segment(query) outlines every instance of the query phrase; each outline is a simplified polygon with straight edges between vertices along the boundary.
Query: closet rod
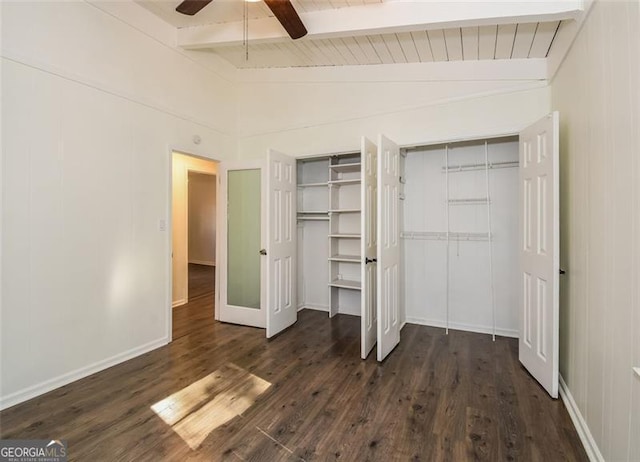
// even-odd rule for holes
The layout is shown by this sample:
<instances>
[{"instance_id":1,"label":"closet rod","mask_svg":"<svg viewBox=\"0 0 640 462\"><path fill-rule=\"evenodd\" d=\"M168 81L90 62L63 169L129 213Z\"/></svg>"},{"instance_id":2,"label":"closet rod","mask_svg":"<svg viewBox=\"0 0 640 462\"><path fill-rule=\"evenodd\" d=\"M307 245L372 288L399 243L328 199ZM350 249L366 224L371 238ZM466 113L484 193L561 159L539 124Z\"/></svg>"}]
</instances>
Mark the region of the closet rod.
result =
<instances>
[{"instance_id":1,"label":"closet rod","mask_svg":"<svg viewBox=\"0 0 640 462\"><path fill-rule=\"evenodd\" d=\"M446 178L445 182L446 194L446 327L445 331L447 336L449 332L449 264L450 254L449 256L450 248L450 222L449 211L450 207L449 186L449 179L448 144L445 147L445 170Z\"/></svg>"},{"instance_id":2,"label":"closet rod","mask_svg":"<svg viewBox=\"0 0 640 462\"><path fill-rule=\"evenodd\" d=\"M496 321L495 310L494 280L493 273L493 250L492 239L489 236L489 261L490 285L491 294L492 316L492 338L495 342ZM488 227L488 236L492 235L491 207L490 196L489 170L488 151L488 144L485 140L485 174L487 213Z\"/></svg>"},{"instance_id":3,"label":"closet rod","mask_svg":"<svg viewBox=\"0 0 640 462\"><path fill-rule=\"evenodd\" d=\"M327 216L322 216L318 217L312 216L298 216L297 219L299 221L329 221L329 217Z\"/></svg>"},{"instance_id":4,"label":"closet rod","mask_svg":"<svg viewBox=\"0 0 640 462\"><path fill-rule=\"evenodd\" d=\"M480 198L465 198L453 199L449 199L449 203L452 205L479 205L488 204L490 200L486 197L482 197Z\"/></svg>"},{"instance_id":5,"label":"closet rod","mask_svg":"<svg viewBox=\"0 0 640 462\"><path fill-rule=\"evenodd\" d=\"M447 232L415 231L406 231L401 233L400 237L404 239L413 240L434 240L445 241L447 238ZM488 233L464 232L449 232L449 239L453 241L487 241L491 239L491 235Z\"/></svg>"},{"instance_id":6,"label":"closet rod","mask_svg":"<svg viewBox=\"0 0 640 462\"><path fill-rule=\"evenodd\" d=\"M519 167L519 161L503 161L501 162L495 162L488 164L488 166L484 163L462 164L458 165L452 165L447 167L442 167L443 174L445 171L449 171L453 173L465 171L480 170L492 169L505 168L514 168Z\"/></svg>"}]
</instances>

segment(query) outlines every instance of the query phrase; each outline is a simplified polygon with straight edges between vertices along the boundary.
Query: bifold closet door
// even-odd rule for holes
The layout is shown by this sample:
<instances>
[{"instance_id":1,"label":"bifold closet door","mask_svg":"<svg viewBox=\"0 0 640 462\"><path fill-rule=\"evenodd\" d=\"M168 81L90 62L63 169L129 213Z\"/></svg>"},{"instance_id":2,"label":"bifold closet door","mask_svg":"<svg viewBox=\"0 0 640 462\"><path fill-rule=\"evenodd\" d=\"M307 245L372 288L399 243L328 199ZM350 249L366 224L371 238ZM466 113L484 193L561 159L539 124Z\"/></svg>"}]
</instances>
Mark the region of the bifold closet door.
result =
<instances>
[{"instance_id":1,"label":"bifold closet door","mask_svg":"<svg viewBox=\"0 0 640 462\"><path fill-rule=\"evenodd\" d=\"M361 292L361 358L365 360L376 343L377 333L377 313L376 309L377 285L376 257L377 253L377 223L376 219L377 211L377 149L374 143L363 136L361 146L361 256L363 260L361 266L361 279L362 283Z\"/></svg>"},{"instance_id":2,"label":"bifold closet door","mask_svg":"<svg viewBox=\"0 0 640 462\"><path fill-rule=\"evenodd\" d=\"M274 150L268 150L267 183L268 196L267 205L267 246L266 250L267 266L266 282L267 288L266 335L269 339L297 321L296 279L297 244L296 211L297 188L296 173L296 163L295 159Z\"/></svg>"},{"instance_id":3,"label":"bifold closet door","mask_svg":"<svg viewBox=\"0 0 640 462\"><path fill-rule=\"evenodd\" d=\"M400 322L399 315L400 293L400 225L399 221L400 161L400 151L398 146L392 141L380 134L378 139L377 172L377 200L378 204L377 229L377 360L383 361L400 342Z\"/></svg>"},{"instance_id":4,"label":"bifold closet door","mask_svg":"<svg viewBox=\"0 0 640 462\"><path fill-rule=\"evenodd\" d=\"M519 339L519 360L554 399L558 397L559 363L559 154L559 113L555 112L537 122L520 133L520 199L521 207L520 226L521 308L521 317Z\"/></svg>"}]
</instances>

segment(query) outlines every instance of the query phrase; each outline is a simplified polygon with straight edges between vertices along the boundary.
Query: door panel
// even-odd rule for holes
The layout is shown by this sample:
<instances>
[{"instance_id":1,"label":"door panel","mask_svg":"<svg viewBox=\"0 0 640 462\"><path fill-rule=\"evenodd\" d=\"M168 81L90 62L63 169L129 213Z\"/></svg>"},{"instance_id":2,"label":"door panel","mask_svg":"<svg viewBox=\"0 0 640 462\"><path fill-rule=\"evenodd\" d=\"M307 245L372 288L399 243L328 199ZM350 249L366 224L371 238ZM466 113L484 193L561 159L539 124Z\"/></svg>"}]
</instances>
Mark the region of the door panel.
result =
<instances>
[{"instance_id":1,"label":"door panel","mask_svg":"<svg viewBox=\"0 0 640 462\"><path fill-rule=\"evenodd\" d=\"M399 218L400 162L400 154L399 147L393 142L380 134L378 142L377 175L377 198L379 209L377 220L377 278L378 282L377 293L377 356L378 362L384 360L400 341L400 332L399 305L400 301L399 286L400 263Z\"/></svg>"},{"instance_id":2,"label":"door panel","mask_svg":"<svg viewBox=\"0 0 640 462\"><path fill-rule=\"evenodd\" d=\"M376 228L377 202L377 150L374 143L363 137L361 147L361 229L362 237L361 242L362 270L361 279L362 283L361 302L361 356L364 360L376 344L377 332L376 284L377 268L376 256L377 250Z\"/></svg>"},{"instance_id":3,"label":"door panel","mask_svg":"<svg viewBox=\"0 0 640 462\"><path fill-rule=\"evenodd\" d=\"M520 227L521 305L521 316L519 346L519 359L527 369L555 399L558 395L559 315L559 114L554 112L526 129L520 135L520 186L521 210Z\"/></svg>"},{"instance_id":4,"label":"door panel","mask_svg":"<svg viewBox=\"0 0 640 462\"><path fill-rule=\"evenodd\" d=\"M227 301L231 305L260 309L260 274L261 224L260 219L261 173L260 169L228 171L227 228L227 247L228 251L227 266Z\"/></svg>"},{"instance_id":5,"label":"door panel","mask_svg":"<svg viewBox=\"0 0 640 462\"><path fill-rule=\"evenodd\" d=\"M220 164L221 192L220 196L221 214L225 225L220 227L217 253L220 257L220 299L218 317L219 321L264 328L266 324L266 286L263 279L265 272L265 262L260 252L266 240L265 225L266 196L265 192L266 178L262 162L256 161L224 162Z\"/></svg>"},{"instance_id":6,"label":"door panel","mask_svg":"<svg viewBox=\"0 0 640 462\"><path fill-rule=\"evenodd\" d=\"M267 219L268 235L267 256L268 264L266 281L267 287L267 337L270 338L296 322L297 318L296 281L296 255L297 247L296 210L297 187L295 159L270 149L268 156L267 186L269 198Z\"/></svg>"}]
</instances>

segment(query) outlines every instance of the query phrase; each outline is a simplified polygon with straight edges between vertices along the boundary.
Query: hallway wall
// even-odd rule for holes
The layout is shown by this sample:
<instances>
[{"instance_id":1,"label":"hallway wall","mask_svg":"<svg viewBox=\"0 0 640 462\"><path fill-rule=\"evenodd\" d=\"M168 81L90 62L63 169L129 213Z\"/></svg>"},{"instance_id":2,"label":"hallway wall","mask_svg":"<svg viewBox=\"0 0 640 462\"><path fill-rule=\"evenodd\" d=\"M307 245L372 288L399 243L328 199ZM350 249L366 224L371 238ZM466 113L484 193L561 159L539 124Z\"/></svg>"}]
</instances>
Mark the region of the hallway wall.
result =
<instances>
[{"instance_id":1,"label":"hallway wall","mask_svg":"<svg viewBox=\"0 0 640 462\"><path fill-rule=\"evenodd\" d=\"M208 175L191 172L189 173L188 194L189 207L188 214L189 218L188 231L188 257L189 263L201 264L215 266L216 254L216 189L217 177L213 175Z\"/></svg>"}]
</instances>

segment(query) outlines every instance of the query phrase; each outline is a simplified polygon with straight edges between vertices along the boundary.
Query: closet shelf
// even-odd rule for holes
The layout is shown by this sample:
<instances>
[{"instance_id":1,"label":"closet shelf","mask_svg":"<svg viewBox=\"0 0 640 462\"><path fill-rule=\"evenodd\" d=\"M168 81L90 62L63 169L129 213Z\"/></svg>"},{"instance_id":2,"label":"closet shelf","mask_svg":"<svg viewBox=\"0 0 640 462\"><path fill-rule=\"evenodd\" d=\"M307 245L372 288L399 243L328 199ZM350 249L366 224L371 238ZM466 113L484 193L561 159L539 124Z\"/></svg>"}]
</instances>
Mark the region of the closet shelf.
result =
<instances>
[{"instance_id":1,"label":"closet shelf","mask_svg":"<svg viewBox=\"0 0 640 462\"><path fill-rule=\"evenodd\" d=\"M329 221L329 217L327 216L298 216L297 219L299 221Z\"/></svg>"},{"instance_id":2,"label":"closet shelf","mask_svg":"<svg viewBox=\"0 0 640 462\"><path fill-rule=\"evenodd\" d=\"M447 241L447 232L430 232L409 231L401 233L401 238L411 240L434 240ZM449 241L488 241L492 238L492 234L485 232L484 233L478 232L449 232Z\"/></svg>"},{"instance_id":3,"label":"closet shelf","mask_svg":"<svg viewBox=\"0 0 640 462\"><path fill-rule=\"evenodd\" d=\"M360 281L355 281L343 279L335 279L330 282L329 286L335 287L356 290L361 290L361 285Z\"/></svg>"},{"instance_id":4,"label":"closet shelf","mask_svg":"<svg viewBox=\"0 0 640 462\"><path fill-rule=\"evenodd\" d=\"M306 210L304 211L298 211L297 214L300 215L304 214L307 215L327 215L329 211L325 210L321 211L313 210Z\"/></svg>"},{"instance_id":5,"label":"closet shelf","mask_svg":"<svg viewBox=\"0 0 640 462\"><path fill-rule=\"evenodd\" d=\"M354 234L352 233L336 233L334 234L330 234L329 237L332 238L341 238L356 239L360 239L361 235L358 233Z\"/></svg>"},{"instance_id":6,"label":"closet shelf","mask_svg":"<svg viewBox=\"0 0 640 462\"><path fill-rule=\"evenodd\" d=\"M361 164L362 163L358 162L357 163L353 163L335 164L330 165L329 168L337 172L346 173L359 172L361 169Z\"/></svg>"},{"instance_id":7,"label":"closet shelf","mask_svg":"<svg viewBox=\"0 0 640 462\"><path fill-rule=\"evenodd\" d=\"M482 197L478 198L467 198L449 199L449 204L453 206L458 205L481 205L490 204L490 200L486 197Z\"/></svg>"},{"instance_id":8,"label":"closet shelf","mask_svg":"<svg viewBox=\"0 0 640 462\"><path fill-rule=\"evenodd\" d=\"M485 163L475 163L471 164L466 164L443 166L442 169L443 173L447 172L452 173L467 171L480 170L484 170L488 167ZM487 164L489 169L512 168L519 167L519 161L504 161L502 162L495 162Z\"/></svg>"},{"instance_id":9,"label":"closet shelf","mask_svg":"<svg viewBox=\"0 0 640 462\"><path fill-rule=\"evenodd\" d=\"M355 178L357 179L350 179L330 180L328 183L329 185L336 186L354 185L362 183L360 178Z\"/></svg>"},{"instance_id":10,"label":"closet shelf","mask_svg":"<svg viewBox=\"0 0 640 462\"><path fill-rule=\"evenodd\" d=\"M362 211L359 209L332 209L327 212L331 213L359 213Z\"/></svg>"},{"instance_id":11,"label":"closet shelf","mask_svg":"<svg viewBox=\"0 0 640 462\"><path fill-rule=\"evenodd\" d=\"M318 182L316 183L306 183L298 184L297 187L300 188L322 187L326 187L328 183L326 182Z\"/></svg>"},{"instance_id":12,"label":"closet shelf","mask_svg":"<svg viewBox=\"0 0 640 462\"><path fill-rule=\"evenodd\" d=\"M349 262L360 263L361 261L361 257L357 255L344 255L339 254L329 257L330 262L331 261L342 262Z\"/></svg>"}]
</instances>

